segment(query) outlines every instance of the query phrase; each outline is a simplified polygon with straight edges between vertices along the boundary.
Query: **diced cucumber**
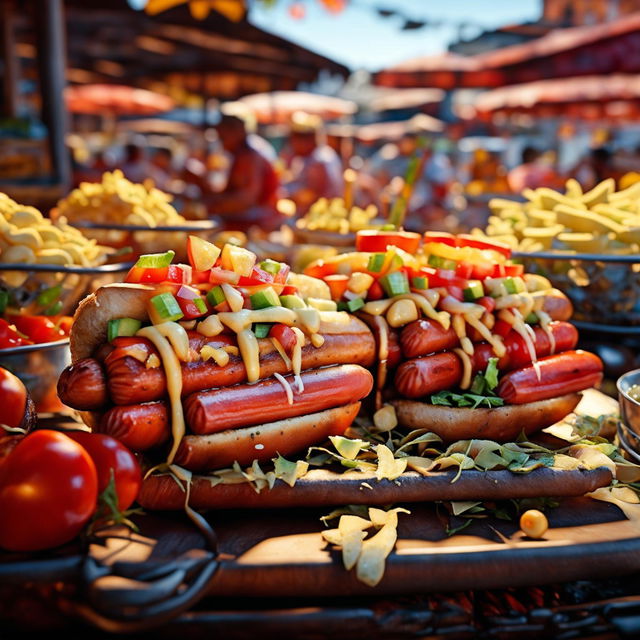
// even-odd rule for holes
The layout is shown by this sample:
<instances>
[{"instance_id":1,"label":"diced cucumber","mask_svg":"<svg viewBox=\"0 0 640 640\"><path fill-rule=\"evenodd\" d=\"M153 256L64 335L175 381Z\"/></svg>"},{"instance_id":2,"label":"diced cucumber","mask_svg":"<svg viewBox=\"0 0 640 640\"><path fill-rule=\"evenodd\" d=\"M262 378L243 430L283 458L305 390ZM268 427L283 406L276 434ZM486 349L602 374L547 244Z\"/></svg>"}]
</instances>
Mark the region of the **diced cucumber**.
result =
<instances>
[{"instance_id":1,"label":"diced cucumber","mask_svg":"<svg viewBox=\"0 0 640 640\"><path fill-rule=\"evenodd\" d=\"M175 255L175 251L169 250L164 253L146 254L140 255L134 267L147 268L161 268L168 267L171 263Z\"/></svg>"},{"instance_id":2,"label":"diced cucumber","mask_svg":"<svg viewBox=\"0 0 640 640\"><path fill-rule=\"evenodd\" d=\"M257 338L267 338L272 327L272 323L254 323L253 327L253 331Z\"/></svg>"},{"instance_id":3,"label":"diced cucumber","mask_svg":"<svg viewBox=\"0 0 640 640\"><path fill-rule=\"evenodd\" d=\"M221 303L226 301L226 297L222 288L220 285L215 285L207 294L207 301L214 307Z\"/></svg>"},{"instance_id":4,"label":"diced cucumber","mask_svg":"<svg viewBox=\"0 0 640 640\"><path fill-rule=\"evenodd\" d=\"M297 309L306 308L306 305L304 301L300 296L296 295L283 295L279 297L280 301L280 305L286 308L293 309Z\"/></svg>"},{"instance_id":5,"label":"diced cucumber","mask_svg":"<svg viewBox=\"0 0 640 640\"><path fill-rule=\"evenodd\" d=\"M405 272L399 271L395 271L386 274L379 279L379 283L387 295L387 296L392 297L399 295L408 294L410 290L408 278Z\"/></svg>"},{"instance_id":6,"label":"diced cucumber","mask_svg":"<svg viewBox=\"0 0 640 640\"><path fill-rule=\"evenodd\" d=\"M365 303L364 298L356 298L346 301L342 301L338 302L337 307L338 311L343 311L354 312L364 307Z\"/></svg>"},{"instance_id":7,"label":"diced cucumber","mask_svg":"<svg viewBox=\"0 0 640 640\"><path fill-rule=\"evenodd\" d=\"M166 292L157 295L151 298L148 311L153 324L159 324L166 322L179 320L184 315L175 297L170 292Z\"/></svg>"},{"instance_id":8,"label":"diced cucumber","mask_svg":"<svg viewBox=\"0 0 640 640\"><path fill-rule=\"evenodd\" d=\"M276 275L280 270L282 266L280 262L275 261L271 259L266 259L259 264L260 268L265 271L272 274L272 275Z\"/></svg>"},{"instance_id":9,"label":"diced cucumber","mask_svg":"<svg viewBox=\"0 0 640 640\"><path fill-rule=\"evenodd\" d=\"M505 290L508 294L514 294L518 293L517 285L513 277L509 277L511 276L505 278L503 282Z\"/></svg>"},{"instance_id":10,"label":"diced cucumber","mask_svg":"<svg viewBox=\"0 0 640 640\"><path fill-rule=\"evenodd\" d=\"M427 289L429 285L427 276L414 276L411 282L414 289L422 290Z\"/></svg>"},{"instance_id":11,"label":"diced cucumber","mask_svg":"<svg viewBox=\"0 0 640 640\"><path fill-rule=\"evenodd\" d=\"M457 266L457 261L445 258L433 254L429 255L428 262L430 266L447 270L455 270Z\"/></svg>"},{"instance_id":12,"label":"diced cucumber","mask_svg":"<svg viewBox=\"0 0 640 640\"><path fill-rule=\"evenodd\" d=\"M109 320L107 329L108 335L108 341L110 342L118 337L125 336L134 336L140 328L142 323L136 319L126 317L124 318L117 318Z\"/></svg>"},{"instance_id":13,"label":"diced cucumber","mask_svg":"<svg viewBox=\"0 0 640 640\"><path fill-rule=\"evenodd\" d=\"M484 296L484 290L482 282L478 280L473 280L468 282L469 286L463 290L463 297L466 302L472 302L475 300Z\"/></svg>"},{"instance_id":14,"label":"diced cucumber","mask_svg":"<svg viewBox=\"0 0 640 640\"><path fill-rule=\"evenodd\" d=\"M275 290L270 286L255 293L250 296L251 305L254 310L276 306L280 306L280 299Z\"/></svg>"},{"instance_id":15,"label":"diced cucumber","mask_svg":"<svg viewBox=\"0 0 640 640\"><path fill-rule=\"evenodd\" d=\"M386 257L384 253L375 253L370 256L368 261L367 270L374 273L379 273L382 269L384 265Z\"/></svg>"}]
</instances>

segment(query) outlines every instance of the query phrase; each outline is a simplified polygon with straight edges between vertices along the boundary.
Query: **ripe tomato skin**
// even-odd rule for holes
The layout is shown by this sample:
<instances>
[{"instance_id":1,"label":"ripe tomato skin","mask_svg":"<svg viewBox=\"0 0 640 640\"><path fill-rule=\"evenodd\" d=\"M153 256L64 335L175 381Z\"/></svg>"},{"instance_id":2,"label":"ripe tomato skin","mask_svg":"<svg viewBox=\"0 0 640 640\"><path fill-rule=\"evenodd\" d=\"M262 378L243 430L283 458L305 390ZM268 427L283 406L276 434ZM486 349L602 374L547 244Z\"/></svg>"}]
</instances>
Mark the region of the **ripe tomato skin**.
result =
<instances>
[{"instance_id":1,"label":"ripe tomato skin","mask_svg":"<svg viewBox=\"0 0 640 640\"><path fill-rule=\"evenodd\" d=\"M28 434L5 459L0 467L0 512L2 516L2 525L0 529L0 547L12 551L36 551L56 547L71 541L80 533L95 511L97 502L97 478L96 467L87 451L62 432L42 429Z\"/></svg>"},{"instance_id":2,"label":"ripe tomato skin","mask_svg":"<svg viewBox=\"0 0 640 640\"><path fill-rule=\"evenodd\" d=\"M269 337L276 339L282 346L286 354L290 357L292 357L293 351L297 342L297 338L295 333L289 326L279 323L272 326L269 332Z\"/></svg>"},{"instance_id":3,"label":"ripe tomato skin","mask_svg":"<svg viewBox=\"0 0 640 640\"><path fill-rule=\"evenodd\" d=\"M356 233L356 250L364 252L382 252L386 251L388 245L396 246L409 253L414 254L418 251L422 237L420 234L414 232L398 231L386 231L363 230Z\"/></svg>"},{"instance_id":4,"label":"ripe tomato skin","mask_svg":"<svg viewBox=\"0 0 640 640\"><path fill-rule=\"evenodd\" d=\"M130 507L136 498L140 489L142 481L141 469L135 456L126 446L116 439L108 435L88 432L87 431L66 431L66 435L85 448L91 457L96 467L98 482L98 494L102 493L109 483L111 476L109 472L113 469L119 509L123 511Z\"/></svg>"},{"instance_id":5,"label":"ripe tomato skin","mask_svg":"<svg viewBox=\"0 0 640 640\"><path fill-rule=\"evenodd\" d=\"M0 406L2 406L2 414L0 418L0 423L14 428L21 427L27 406L28 394L24 383L14 374L4 368L0 368Z\"/></svg>"}]
</instances>

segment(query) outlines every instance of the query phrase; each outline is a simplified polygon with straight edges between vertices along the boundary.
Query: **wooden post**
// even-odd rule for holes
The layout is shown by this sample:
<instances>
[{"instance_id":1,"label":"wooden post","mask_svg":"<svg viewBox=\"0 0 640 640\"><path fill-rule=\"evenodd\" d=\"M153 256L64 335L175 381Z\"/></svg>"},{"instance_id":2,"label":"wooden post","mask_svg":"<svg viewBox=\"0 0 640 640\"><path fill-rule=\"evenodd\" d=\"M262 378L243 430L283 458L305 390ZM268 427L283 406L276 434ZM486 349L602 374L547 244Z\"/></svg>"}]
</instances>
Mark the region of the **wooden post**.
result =
<instances>
[{"instance_id":1,"label":"wooden post","mask_svg":"<svg viewBox=\"0 0 640 640\"><path fill-rule=\"evenodd\" d=\"M0 34L1 50L0 54L2 58L4 70L2 81L2 90L3 100L0 106L0 113L3 117L16 118L18 110L18 56L16 50L14 27L14 0L6 0L0 3Z\"/></svg>"},{"instance_id":2,"label":"wooden post","mask_svg":"<svg viewBox=\"0 0 640 640\"><path fill-rule=\"evenodd\" d=\"M38 62L40 89L42 100L42 118L48 130L50 153L54 180L66 191L71 187L71 166L69 152L66 147L65 138L68 128L68 114L64 98L64 91L66 84L66 54L63 0L34 0L36 33L38 40Z\"/></svg>"}]
</instances>

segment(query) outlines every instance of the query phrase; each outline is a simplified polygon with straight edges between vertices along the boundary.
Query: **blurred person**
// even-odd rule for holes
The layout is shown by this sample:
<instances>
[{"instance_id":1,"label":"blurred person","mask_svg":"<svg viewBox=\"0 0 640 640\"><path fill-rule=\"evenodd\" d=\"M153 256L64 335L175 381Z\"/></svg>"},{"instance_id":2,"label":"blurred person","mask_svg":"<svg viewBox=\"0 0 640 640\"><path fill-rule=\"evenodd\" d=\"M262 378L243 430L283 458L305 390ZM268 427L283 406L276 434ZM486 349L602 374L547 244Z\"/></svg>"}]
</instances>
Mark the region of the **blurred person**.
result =
<instances>
[{"instance_id":1,"label":"blurred person","mask_svg":"<svg viewBox=\"0 0 640 640\"><path fill-rule=\"evenodd\" d=\"M175 191L172 183L176 180L176 175L173 164L173 153L171 149L167 147L160 147L153 152L150 163L150 173L149 177L153 179L156 187L164 191Z\"/></svg>"},{"instance_id":2,"label":"blurred person","mask_svg":"<svg viewBox=\"0 0 640 640\"><path fill-rule=\"evenodd\" d=\"M552 167L546 162L541 151L533 146L526 146L523 150L520 164L509 171L507 175L508 185L512 192L517 193L521 193L523 189L527 188L534 189L545 186L555 187L558 179Z\"/></svg>"},{"instance_id":3,"label":"blurred person","mask_svg":"<svg viewBox=\"0 0 640 640\"><path fill-rule=\"evenodd\" d=\"M314 202L323 197L330 199L343 196L344 190L343 168L341 159L334 149L327 144L322 129L322 122L319 117L296 111L292 117L288 148L282 155L288 178L283 184L283 196L294 201L300 214L304 214Z\"/></svg>"},{"instance_id":4,"label":"blurred person","mask_svg":"<svg viewBox=\"0 0 640 640\"><path fill-rule=\"evenodd\" d=\"M251 143L244 119L234 115L222 114L216 130L223 148L231 157L226 183L221 191L211 191L205 183L203 198L210 216L217 216L221 218L225 229L243 231L252 226L257 226L266 232L275 229L281 222L276 206L279 193L279 180L272 161L261 151L255 148Z\"/></svg>"},{"instance_id":5,"label":"blurred person","mask_svg":"<svg viewBox=\"0 0 640 640\"><path fill-rule=\"evenodd\" d=\"M124 156L119 168L121 169L125 177L132 182L137 183L142 183L149 175L149 167L144 147L136 143L131 142L126 144L124 148Z\"/></svg>"},{"instance_id":6,"label":"blurred person","mask_svg":"<svg viewBox=\"0 0 640 640\"><path fill-rule=\"evenodd\" d=\"M581 160L571 173L579 182L584 190L590 189L609 177L617 177L613 165L612 156L611 152L607 147L599 146L590 150L586 157Z\"/></svg>"}]
</instances>

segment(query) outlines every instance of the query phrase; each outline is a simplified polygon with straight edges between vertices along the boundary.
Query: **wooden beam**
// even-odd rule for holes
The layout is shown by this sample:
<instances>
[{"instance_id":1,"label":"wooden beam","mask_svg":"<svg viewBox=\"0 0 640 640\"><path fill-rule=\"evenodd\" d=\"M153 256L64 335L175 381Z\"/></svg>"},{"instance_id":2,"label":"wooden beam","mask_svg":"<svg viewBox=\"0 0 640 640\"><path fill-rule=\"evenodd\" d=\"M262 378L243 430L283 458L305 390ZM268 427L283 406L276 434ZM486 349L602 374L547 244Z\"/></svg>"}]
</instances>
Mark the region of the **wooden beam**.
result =
<instances>
[{"instance_id":1,"label":"wooden beam","mask_svg":"<svg viewBox=\"0 0 640 640\"><path fill-rule=\"evenodd\" d=\"M62 0L35 0L35 25L38 44L38 64L40 80L40 90L42 101L42 117L47 128L54 180L66 190L71 187L71 167L69 154L64 141L68 130L68 114L63 96L66 83L65 73L66 69L65 40L65 32Z\"/></svg>"}]
</instances>

